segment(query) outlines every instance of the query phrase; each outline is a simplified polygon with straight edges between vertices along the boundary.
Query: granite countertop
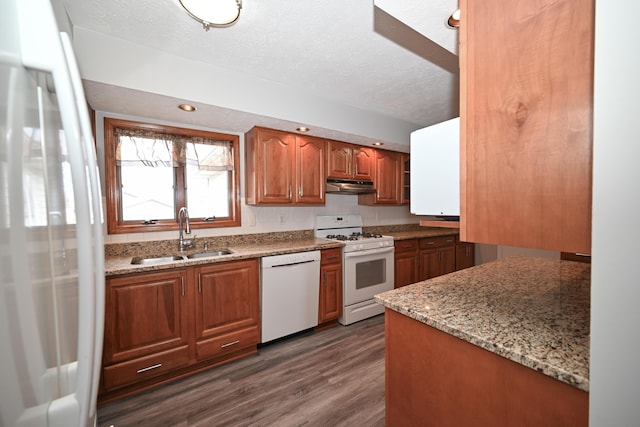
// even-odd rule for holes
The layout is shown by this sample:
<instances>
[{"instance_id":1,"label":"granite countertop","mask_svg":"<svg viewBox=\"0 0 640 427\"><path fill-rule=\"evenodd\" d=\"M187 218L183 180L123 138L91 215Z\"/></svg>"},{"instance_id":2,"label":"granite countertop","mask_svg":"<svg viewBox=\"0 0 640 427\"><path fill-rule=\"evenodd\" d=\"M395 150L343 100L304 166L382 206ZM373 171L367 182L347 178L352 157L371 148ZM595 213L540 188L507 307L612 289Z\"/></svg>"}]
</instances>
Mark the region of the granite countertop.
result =
<instances>
[{"instance_id":1,"label":"granite countertop","mask_svg":"<svg viewBox=\"0 0 640 427\"><path fill-rule=\"evenodd\" d=\"M395 231L384 233L386 235L392 236L396 240L404 240L418 238L425 238L441 236L450 236L459 234L459 230L450 228L426 227L421 227L423 228L418 230L404 231Z\"/></svg>"},{"instance_id":2,"label":"granite countertop","mask_svg":"<svg viewBox=\"0 0 640 427\"><path fill-rule=\"evenodd\" d=\"M300 239L284 239L275 241L259 242L229 242L224 247L233 250L232 254L206 258L172 261L149 265L135 265L131 263L133 256L146 256L158 254L177 254L186 255L193 252L203 252L202 248L181 253L175 249L168 250L156 249L142 249L132 253L132 249L120 254L107 254L105 261L105 273L107 277L133 273L147 272L172 268L175 268L260 257L340 247L344 246L344 243L330 240L313 238L302 238ZM224 246L216 245L210 246L210 250L217 250Z\"/></svg>"},{"instance_id":3,"label":"granite countertop","mask_svg":"<svg viewBox=\"0 0 640 427\"><path fill-rule=\"evenodd\" d=\"M315 238L313 229L297 231L212 237L198 237L197 242L197 248L180 253L177 249L177 239L161 241L123 243L106 245L105 254L105 273L107 277L128 274L213 263L260 257L340 247L344 246L343 242ZM416 224L364 227L365 231L393 236L395 240L458 234L457 230L432 227L422 227ZM148 265L131 265L132 258L159 255L186 255L191 253L204 251L202 246L205 241L209 241L209 250L215 250L224 248L234 251L229 255L224 255L215 257L186 260L170 261Z\"/></svg>"},{"instance_id":4,"label":"granite countertop","mask_svg":"<svg viewBox=\"0 0 640 427\"><path fill-rule=\"evenodd\" d=\"M375 300L384 306L499 355L545 374L585 391L589 391L590 283L590 264L541 258L523 257L510 257L452 273L376 295Z\"/></svg>"}]
</instances>

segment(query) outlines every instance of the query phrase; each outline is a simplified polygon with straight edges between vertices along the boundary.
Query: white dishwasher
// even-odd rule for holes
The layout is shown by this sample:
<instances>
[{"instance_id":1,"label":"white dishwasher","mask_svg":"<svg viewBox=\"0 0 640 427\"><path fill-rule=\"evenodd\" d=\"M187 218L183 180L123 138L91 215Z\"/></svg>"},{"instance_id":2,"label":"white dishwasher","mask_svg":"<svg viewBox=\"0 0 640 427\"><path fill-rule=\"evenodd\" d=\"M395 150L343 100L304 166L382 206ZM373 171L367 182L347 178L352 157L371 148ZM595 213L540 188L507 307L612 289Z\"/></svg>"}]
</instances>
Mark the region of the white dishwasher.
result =
<instances>
[{"instance_id":1,"label":"white dishwasher","mask_svg":"<svg viewBox=\"0 0 640 427\"><path fill-rule=\"evenodd\" d=\"M261 342L263 343L317 326L318 320L320 266L320 250L306 252L287 254L265 257L261 258L261 325L262 329Z\"/></svg>"}]
</instances>

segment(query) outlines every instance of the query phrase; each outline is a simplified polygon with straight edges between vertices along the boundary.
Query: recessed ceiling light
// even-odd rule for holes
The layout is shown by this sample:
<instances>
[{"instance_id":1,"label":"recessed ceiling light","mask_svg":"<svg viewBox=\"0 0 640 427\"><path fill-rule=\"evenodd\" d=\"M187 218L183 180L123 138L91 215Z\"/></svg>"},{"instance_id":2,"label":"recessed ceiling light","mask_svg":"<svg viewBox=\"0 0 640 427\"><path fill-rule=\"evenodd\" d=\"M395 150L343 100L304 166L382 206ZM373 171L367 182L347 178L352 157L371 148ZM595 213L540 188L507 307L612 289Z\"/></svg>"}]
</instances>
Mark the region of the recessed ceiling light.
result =
<instances>
[{"instance_id":1,"label":"recessed ceiling light","mask_svg":"<svg viewBox=\"0 0 640 427\"><path fill-rule=\"evenodd\" d=\"M381 146L385 144L382 142L376 142L372 144L375 146Z\"/></svg>"},{"instance_id":2,"label":"recessed ceiling light","mask_svg":"<svg viewBox=\"0 0 640 427\"><path fill-rule=\"evenodd\" d=\"M300 132L309 132L310 130L309 128L302 126L298 127L295 129Z\"/></svg>"},{"instance_id":3,"label":"recessed ceiling light","mask_svg":"<svg viewBox=\"0 0 640 427\"><path fill-rule=\"evenodd\" d=\"M460 9L458 8L450 15L447 21L447 26L454 29L458 28L460 25Z\"/></svg>"},{"instance_id":4,"label":"recessed ceiling light","mask_svg":"<svg viewBox=\"0 0 640 427\"><path fill-rule=\"evenodd\" d=\"M194 106L189 104L179 104L178 107L179 108L184 111L191 112L195 111L198 109Z\"/></svg>"}]
</instances>

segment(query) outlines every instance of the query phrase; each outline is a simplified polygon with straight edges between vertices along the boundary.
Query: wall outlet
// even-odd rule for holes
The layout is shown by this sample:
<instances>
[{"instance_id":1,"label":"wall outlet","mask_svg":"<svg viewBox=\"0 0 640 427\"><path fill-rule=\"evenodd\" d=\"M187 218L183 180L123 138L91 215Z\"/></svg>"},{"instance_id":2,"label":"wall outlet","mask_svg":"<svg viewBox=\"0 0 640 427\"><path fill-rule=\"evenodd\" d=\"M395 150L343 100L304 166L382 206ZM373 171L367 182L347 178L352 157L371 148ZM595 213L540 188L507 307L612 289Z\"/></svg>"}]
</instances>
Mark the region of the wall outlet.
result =
<instances>
[{"instance_id":1,"label":"wall outlet","mask_svg":"<svg viewBox=\"0 0 640 427\"><path fill-rule=\"evenodd\" d=\"M278 220L279 224L285 224L286 220L285 215L281 213L281 214L278 215Z\"/></svg>"}]
</instances>

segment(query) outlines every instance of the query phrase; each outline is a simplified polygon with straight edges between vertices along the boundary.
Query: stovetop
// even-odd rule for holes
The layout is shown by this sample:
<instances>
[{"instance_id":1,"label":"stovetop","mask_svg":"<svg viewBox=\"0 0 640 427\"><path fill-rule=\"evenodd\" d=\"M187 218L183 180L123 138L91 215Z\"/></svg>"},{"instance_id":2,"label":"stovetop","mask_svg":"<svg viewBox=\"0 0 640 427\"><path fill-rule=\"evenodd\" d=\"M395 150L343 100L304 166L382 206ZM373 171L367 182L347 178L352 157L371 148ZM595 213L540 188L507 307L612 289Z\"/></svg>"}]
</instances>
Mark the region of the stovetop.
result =
<instances>
[{"instance_id":1,"label":"stovetop","mask_svg":"<svg viewBox=\"0 0 640 427\"><path fill-rule=\"evenodd\" d=\"M360 215L348 214L350 215L326 216L320 216L316 217L316 223L315 236L321 238L340 241L345 243L345 252L349 252L393 246L393 237L375 233L363 232L362 228L363 226L362 218Z\"/></svg>"}]
</instances>

